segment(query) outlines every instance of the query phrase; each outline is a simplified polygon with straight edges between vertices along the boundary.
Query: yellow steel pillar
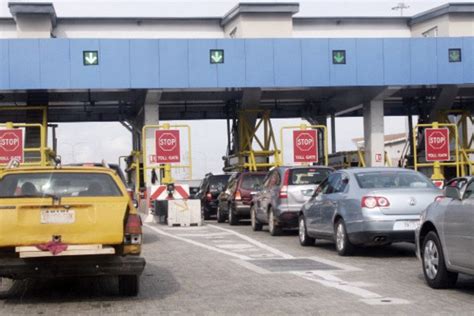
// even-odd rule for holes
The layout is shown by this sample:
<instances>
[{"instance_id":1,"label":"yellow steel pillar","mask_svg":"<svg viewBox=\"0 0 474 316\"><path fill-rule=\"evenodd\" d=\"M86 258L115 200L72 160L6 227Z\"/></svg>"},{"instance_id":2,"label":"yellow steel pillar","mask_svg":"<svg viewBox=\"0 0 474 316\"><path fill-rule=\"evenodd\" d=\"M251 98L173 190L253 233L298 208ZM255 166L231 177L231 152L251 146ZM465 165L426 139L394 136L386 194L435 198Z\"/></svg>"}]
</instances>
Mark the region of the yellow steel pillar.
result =
<instances>
[{"instance_id":1,"label":"yellow steel pillar","mask_svg":"<svg viewBox=\"0 0 474 316\"><path fill-rule=\"evenodd\" d=\"M435 181L444 181L444 174L443 176L441 165L439 161L434 161L433 164L433 173L431 177L432 180ZM432 125L433 128L439 128L439 123L437 122L433 122ZM426 147L425 150L427 150Z\"/></svg>"}]
</instances>

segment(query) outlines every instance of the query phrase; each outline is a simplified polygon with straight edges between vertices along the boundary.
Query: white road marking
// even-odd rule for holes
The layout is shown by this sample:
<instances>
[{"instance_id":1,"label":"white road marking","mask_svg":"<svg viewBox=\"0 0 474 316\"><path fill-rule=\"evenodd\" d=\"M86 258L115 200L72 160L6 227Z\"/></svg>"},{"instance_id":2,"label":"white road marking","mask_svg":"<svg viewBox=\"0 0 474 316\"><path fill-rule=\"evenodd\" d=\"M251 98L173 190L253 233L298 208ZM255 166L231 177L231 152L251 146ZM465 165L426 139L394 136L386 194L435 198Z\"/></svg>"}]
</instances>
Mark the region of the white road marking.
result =
<instances>
[{"instance_id":1,"label":"white road marking","mask_svg":"<svg viewBox=\"0 0 474 316\"><path fill-rule=\"evenodd\" d=\"M325 264L333 266L345 271L362 271L362 269L349 265L338 262L331 260L323 258L317 256L313 256L308 258L308 259L314 260Z\"/></svg>"},{"instance_id":2,"label":"white road marking","mask_svg":"<svg viewBox=\"0 0 474 316\"><path fill-rule=\"evenodd\" d=\"M233 261L255 272L262 274L266 274L275 273L252 264L252 260L260 259L264 258L269 259L295 259L295 257L270 246L266 245L247 236L234 231L213 225L208 224L207 227L211 227L226 232L227 235L234 235L250 243L251 244L239 244L237 240L218 240L227 243L216 246L210 246L200 242L182 237L195 237L200 235L204 235L208 236L215 233L195 234L172 234L147 224L143 225L159 234L198 246L209 250L218 252L239 259ZM361 269L348 265L315 256L311 256L310 259L342 269L337 271L323 271L319 270L307 271L292 271L286 272L310 281L315 282L327 287L334 288L347 293L360 297L362 302L371 305L409 304L409 301L397 298L385 298L374 292L364 289L367 285L360 282L348 282L336 277L336 273L352 271L360 271ZM237 253L256 249L251 245L254 245L261 249L269 252L272 254L254 254L242 255ZM224 250L232 248L235 252ZM171 231L175 229L167 229Z\"/></svg>"},{"instance_id":3,"label":"white road marking","mask_svg":"<svg viewBox=\"0 0 474 316\"><path fill-rule=\"evenodd\" d=\"M210 224L207 226L211 227L224 231L231 233L255 245L257 245L256 246L283 258L289 259L294 258L293 256L285 253L277 249L257 241L247 236L234 231L230 229L226 229L221 227Z\"/></svg>"},{"instance_id":4,"label":"white road marking","mask_svg":"<svg viewBox=\"0 0 474 316\"><path fill-rule=\"evenodd\" d=\"M334 272L326 271L311 271L311 273L295 271L291 273L310 281L316 282L327 287L334 288L351 294L360 297L362 302L371 305L389 305L410 304L410 301L398 298L386 298L374 292L362 288L361 286L372 286L372 284L361 284L361 282L348 282L341 279L334 275Z\"/></svg>"},{"instance_id":5,"label":"white road marking","mask_svg":"<svg viewBox=\"0 0 474 316\"><path fill-rule=\"evenodd\" d=\"M194 234L192 233L176 234L176 236L183 237L195 237L214 238L221 238L221 237L230 235L232 234L225 232L221 232L223 233L196 233Z\"/></svg>"},{"instance_id":6,"label":"white road marking","mask_svg":"<svg viewBox=\"0 0 474 316\"><path fill-rule=\"evenodd\" d=\"M186 242L203 248L221 253L243 260L247 260L251 259L250 257L238 254L211 246L207 245L203 243L192 240L174 235L157 228L149 225L150 224L143 224L145 227L156 232L156 233L172 238Z\"/></svg>"},{"instance_id":7,"label":"white road marking","mask_svg":"<svg viewBox=\"0 0 474 316\"><path fill-rule=\"evenodd\" d=\"M250 244L225 244L221 245L216 246L219 248L233 250L241 250L245 249L254 248L254 246Z\"/></svg>"}]
</instances>

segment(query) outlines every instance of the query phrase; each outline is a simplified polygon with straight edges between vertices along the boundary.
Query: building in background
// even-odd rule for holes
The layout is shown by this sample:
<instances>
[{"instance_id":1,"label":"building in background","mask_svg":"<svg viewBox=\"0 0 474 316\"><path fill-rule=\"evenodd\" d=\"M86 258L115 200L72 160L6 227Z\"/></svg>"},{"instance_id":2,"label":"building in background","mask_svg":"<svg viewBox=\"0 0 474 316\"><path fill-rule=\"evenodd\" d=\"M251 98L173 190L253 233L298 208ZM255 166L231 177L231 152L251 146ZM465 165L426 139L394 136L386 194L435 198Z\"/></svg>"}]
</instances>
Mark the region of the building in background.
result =
<instances>
[{"instance_id":1,"label":"building in background","mask_svg":"<svg viewBox=\"0 0 474 316\"><path fill-rule=\"evenodd\" d=\"M270 2L240 3L231 8L229 3L190 2L185 4L192 7L183 10L183 2L117 2L112 4L106 1L83 2L79 1L53 3L47 2L4 2L0 4L0 38L178 38L325 38L352 37L356 38L419 37L443 37L474 36L474 3L449 3L412 16L394 16L387 2L371 3L371 12L377 12L368 15L362 4L346 2L330 2L316 5L321 5L309 11L310 5L301 5L297 2ZM372 6L377 6L378 10L372 10Z\"/></svg>"},{"instance_id":2,"label":"building in background","mask_svg":"<svg viewBox=\"0 0 474 316\"><path fill-rule=\"evenodd\" d=\"M398 133L394 134L385 135L384 138L385 151L388 157L391 161L391 166L398 166L400 160L402 159L406 152L407 140L407 133ZM364 151L364 147L365 143L364 138L355 138L351 141L357 146L357 150Z\"/></svg>"}]
</instances>

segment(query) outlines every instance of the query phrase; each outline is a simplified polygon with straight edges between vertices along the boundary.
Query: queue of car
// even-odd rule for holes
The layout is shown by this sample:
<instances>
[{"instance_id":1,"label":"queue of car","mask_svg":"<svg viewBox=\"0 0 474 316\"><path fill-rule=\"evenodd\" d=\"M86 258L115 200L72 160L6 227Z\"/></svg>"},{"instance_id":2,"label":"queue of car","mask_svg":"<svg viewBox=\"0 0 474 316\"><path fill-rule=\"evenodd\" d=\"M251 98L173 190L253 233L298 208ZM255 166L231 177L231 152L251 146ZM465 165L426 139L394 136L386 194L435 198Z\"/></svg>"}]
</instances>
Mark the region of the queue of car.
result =
<instances>
[{"instance_id":1,"label":"queue of car","mask_svg":"<svg viewBox=\"0 0 474 316\"><path fill-rule=\"evenodd\" d=\"M474 274L474 177L456 178L447 183L444 190L439 189L425 176L417 171L399 168L355 168L340 170L318 166L273 167L267 174L251 172L226 175L229 182L220 184L213 196L217 196L215 204L218 223L228 221L230 225L236 225L240 220L250 217L252 230L259 231L267 224L269 233L273 236L280 235L283 229L298 229L299 242L303 246L315 245L316 239L333 240L340 256L352 255L358 247L390 245L399 242L416 243L418 257L421 261L426 282L433 288L444 288L452 286L456 282L458 273ZM202 185L200 191L207 194Z\"/></svg>"}]
</instances>

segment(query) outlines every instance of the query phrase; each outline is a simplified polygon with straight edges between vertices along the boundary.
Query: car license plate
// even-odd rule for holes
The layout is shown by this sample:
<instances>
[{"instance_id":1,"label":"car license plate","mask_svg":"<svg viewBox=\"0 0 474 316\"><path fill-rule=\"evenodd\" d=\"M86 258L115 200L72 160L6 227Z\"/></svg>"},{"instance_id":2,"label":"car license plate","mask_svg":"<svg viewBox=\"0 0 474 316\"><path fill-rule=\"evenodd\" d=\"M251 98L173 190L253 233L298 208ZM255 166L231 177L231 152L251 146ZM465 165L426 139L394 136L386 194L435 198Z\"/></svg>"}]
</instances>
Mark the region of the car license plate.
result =
<instances>
[{"instance_id":1,"label":"car license plate","mask_svg":"<svg viewBox=\"0 0 474 316\"><path fill-rule=\"evenodd\" d=\"M67 224L74 223L75 221L75 211L73 210L42 210L41 213L41 224Z\"/></svg>"},{"instance_id":2,"label":"car license plate","mask_svg":"<svg viewBox=\"0 0 474 316\"><path fill-rule=\"evenodd\" d=\"M307 190L303 190L301 191L304 196L312 196L314 192L314 190L313 189L309 189Z\"/></svg>"},{"instance_id":3,"label":"car license plate","mask_svg":"<svg viewBox=\"0 0 474 316\"><path fill-rule=\"evenodd\" d=\"M397 221L394 223L393 230L398 231L407 231L414 230L418 227L419 223L419 221Z\"/></svg>"}]
</instances>

